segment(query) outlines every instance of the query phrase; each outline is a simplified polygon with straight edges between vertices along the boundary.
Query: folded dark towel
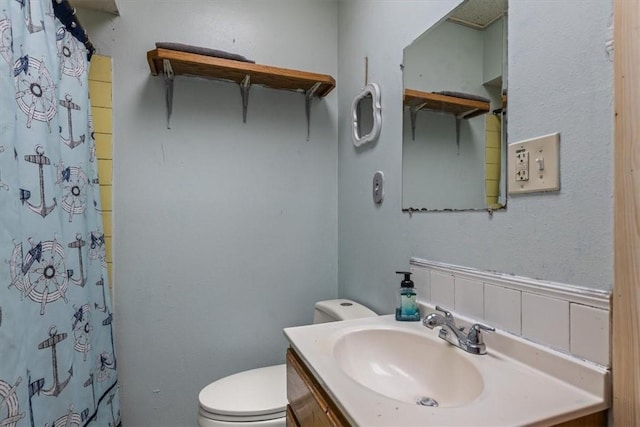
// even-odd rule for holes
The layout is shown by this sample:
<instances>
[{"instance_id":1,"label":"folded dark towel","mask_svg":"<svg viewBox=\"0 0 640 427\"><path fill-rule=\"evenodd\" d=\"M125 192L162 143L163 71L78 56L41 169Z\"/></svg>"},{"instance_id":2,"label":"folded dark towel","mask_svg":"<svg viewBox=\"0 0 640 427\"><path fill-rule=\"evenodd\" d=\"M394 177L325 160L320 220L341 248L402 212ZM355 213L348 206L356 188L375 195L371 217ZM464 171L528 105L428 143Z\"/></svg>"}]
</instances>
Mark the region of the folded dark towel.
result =
<instances>
[{"instance_id":1,"label":"folded dark towel","mask_svg":"<svg viewBox=\"0 0 640 427\"><path fill-rule=\"evenodd\" d=\"M438 91L440 92L435 92L433 93L460 98L485 102L490 102L490 99L477 95L459 92L453 91Z\"/></svg>"},{"instance_id":2,"label":"folded dark towel","mask_svg":"<svg viewBox=\"0 0 640 427\"><path fill-rule=\"evenodd\" d=\"M238 61L252 63L256 62L240 55L220 50L201 47L179 43L167 42L155 42L156 48L161 48L209 56Z\"/></svg>"}]
</instances>

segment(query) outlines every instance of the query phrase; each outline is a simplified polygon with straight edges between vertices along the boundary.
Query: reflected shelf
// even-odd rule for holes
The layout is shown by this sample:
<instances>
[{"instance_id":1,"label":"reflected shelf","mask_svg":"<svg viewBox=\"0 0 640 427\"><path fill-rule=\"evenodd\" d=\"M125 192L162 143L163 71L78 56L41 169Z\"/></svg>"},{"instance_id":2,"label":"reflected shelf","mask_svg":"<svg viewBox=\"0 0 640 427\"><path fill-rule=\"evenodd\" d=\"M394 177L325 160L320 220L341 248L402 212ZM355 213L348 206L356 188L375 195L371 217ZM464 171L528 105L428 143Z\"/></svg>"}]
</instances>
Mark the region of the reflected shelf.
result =
<instances>
[{"instance_id":1,"label":"reflected shelf","mask_svg":"<svg viewBox=\"0 0 640 427\"><path fill-rule=\"evenodd\" d=\"M412 89L405 89L404 94L404 105L416 110L424 110L439 111L454 114L457 118L467 119L490 112L490 104L489 102L435 93L424 92Z\"/></svg>"},{"instance_id":2,"label":"reflected shelf","mask_svg":"<svg viewBox=\"0 0 640 427\"><path fill-rule=\"evenodd\" d=\"M421 110L450 113L456 117L456 143L459 149L460 141L460 122L464 119L468 119L485 114L490 111L490 101L486 100L473 99L461 96L455 96L448 94L428 92L424 92L412 89L405 89L403 102L405 106L409 107L411 123L412 139L415 140L415 131L417 116L417 112Z\"/></svg>"}]
</instances>

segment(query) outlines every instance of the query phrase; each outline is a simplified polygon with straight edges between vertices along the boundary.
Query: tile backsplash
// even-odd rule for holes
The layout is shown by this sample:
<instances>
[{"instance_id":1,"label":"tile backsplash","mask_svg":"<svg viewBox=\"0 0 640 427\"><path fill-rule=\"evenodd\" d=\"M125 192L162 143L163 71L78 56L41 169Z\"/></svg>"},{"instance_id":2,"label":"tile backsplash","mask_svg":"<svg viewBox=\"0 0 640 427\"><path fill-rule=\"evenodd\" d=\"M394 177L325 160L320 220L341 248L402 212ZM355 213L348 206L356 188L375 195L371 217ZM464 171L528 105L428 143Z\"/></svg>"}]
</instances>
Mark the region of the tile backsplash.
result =
<instances>
[{"instance_id":1,"label":"tile backsplash","mask_svg":"<svg viewBox=\"0 0 640 427\"><path fill-rule=\"evenodd\" d=\"M551 347L566 351L570 351L569 326L569 302L557 299L525 292L522 292L522 336L526 337L539 343L548 345Z\"/></svg>"},{"instance_id":2,"label":"tile backsplash","mask_svg":"<svg viewBox=\"0 0 640 427\"><path fill-rule=\"evenodd\" d=\"M457 314L466 316L533 341L610 368L610 292L505 274L485 271L415 258L411 258L410 265L419 300L444 307Z\"/></svg>"},{"instance_id":3,"label":"tile backsplash","mask_svg":"<svg viewBox=\"0 0 640 427\"><path fill-rule=\"evenodd\" d=\"M484 320L495 327L502 329L521 335L522 329L522 311L521 292L513 289L488 284L484 284L484 295L483 299L484 307Z\"/></svg>"}]
</instances>

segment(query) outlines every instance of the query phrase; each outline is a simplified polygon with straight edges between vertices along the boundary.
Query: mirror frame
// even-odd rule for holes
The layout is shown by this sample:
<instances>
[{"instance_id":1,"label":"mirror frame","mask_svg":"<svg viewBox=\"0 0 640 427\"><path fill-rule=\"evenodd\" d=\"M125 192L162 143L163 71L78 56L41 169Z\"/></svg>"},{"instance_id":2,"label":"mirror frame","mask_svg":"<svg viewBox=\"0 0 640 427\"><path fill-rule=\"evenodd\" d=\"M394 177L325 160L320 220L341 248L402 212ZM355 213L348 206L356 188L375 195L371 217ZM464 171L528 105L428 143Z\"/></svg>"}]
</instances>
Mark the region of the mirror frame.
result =
<instances>
[{"instance_id":1,"label":"mirror frame","mask_svg":"<svg viewBox=\"0 0 640 427\"><path fill-rule=\"evenodd\" d=\"M353 101L351 109L352 123L352 130L353 144L357 147L377 139L381 131L381 102L380 89L376 83L368 83L356 96ZM368 96L371 96L372 100L373 125L372 126L371 132L363 136L359 136L358 125L358 103Z\"/></svg>"}]
</instances>

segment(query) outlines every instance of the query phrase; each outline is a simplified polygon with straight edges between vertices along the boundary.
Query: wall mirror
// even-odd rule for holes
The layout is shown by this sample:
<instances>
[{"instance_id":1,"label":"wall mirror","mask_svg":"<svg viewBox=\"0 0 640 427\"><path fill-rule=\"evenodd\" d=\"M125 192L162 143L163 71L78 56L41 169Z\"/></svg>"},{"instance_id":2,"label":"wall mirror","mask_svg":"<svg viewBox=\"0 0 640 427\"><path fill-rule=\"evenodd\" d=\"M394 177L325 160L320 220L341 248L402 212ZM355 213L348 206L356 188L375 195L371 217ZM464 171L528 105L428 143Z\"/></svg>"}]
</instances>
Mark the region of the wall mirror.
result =
<instances>
[{"instance_id":1,"label":"wall mirror","mask_svg":"<svg viewBox=\"0 0 640 427\"><path fill-rule=\"evenodd\" d=\"M351 110L352 120L352 135L354 144L356 147L374 140L379 136L381 128L381 112L380 91L378 85L374 83L369 83L357 94L353 101Z\"/></svg>"},{"instance_id":2,"label":"wall mirror","mask_svg":"<svg viewBox=\"0 0 640 427\"><path fill-rule=\"evenodd\" d=\"M406 211L493 210L506 207L506 147L507 55L507 0L466 0L403 50L403 123L402 208Z\"/></svg>"}]
</instances>

